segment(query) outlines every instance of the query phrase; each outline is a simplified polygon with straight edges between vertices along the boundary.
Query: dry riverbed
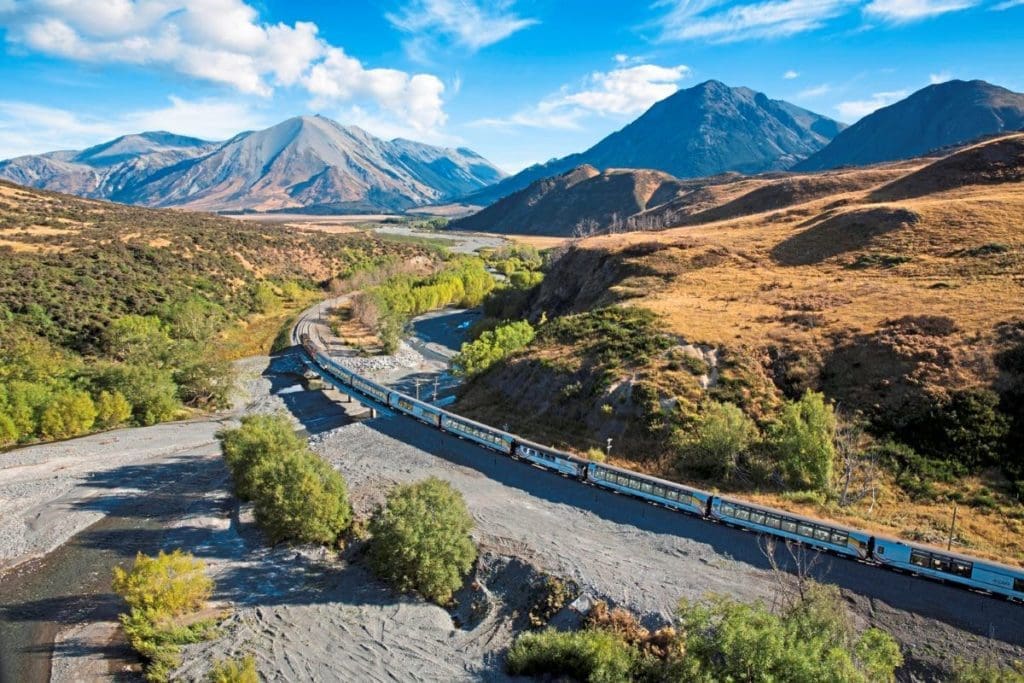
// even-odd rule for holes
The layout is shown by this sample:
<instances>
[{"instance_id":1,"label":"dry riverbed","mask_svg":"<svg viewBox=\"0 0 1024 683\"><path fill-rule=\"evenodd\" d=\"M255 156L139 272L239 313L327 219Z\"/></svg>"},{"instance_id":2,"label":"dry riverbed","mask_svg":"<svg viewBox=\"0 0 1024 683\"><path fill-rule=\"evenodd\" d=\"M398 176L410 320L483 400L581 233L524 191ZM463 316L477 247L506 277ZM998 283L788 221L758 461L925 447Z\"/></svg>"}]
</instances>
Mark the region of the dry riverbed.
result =
<instances>
[{"instance_id":1,"label":"dry riverbed","mask_svg":"<svg viewBox=\"0 0 1024 683\"><path fill-rule=\"evenodd\" d=\"M270 680L503 680L502 654L524 622L530 599L529 585L545 571L575 580L587 596L605 598L639 612L651 625L669 619L677 600L718 592L744 600L773 599L778 586L755 537L565 480L395 415L355 423L356 404L330 402L323 393L296 387L301 367L294 356L247 361L245 391L234 414L217 419L118 432L7 453L0 469L0 556L8 566L45 553L71 538L51 558L85 539L109 549L127 562L137 549L184 547L207 561L217 584L216 599L233 610L217 640L188 647L180 676L199 681L217 657L253 652L263 675ZM477 525L474 535L483 554L454 611L395 594L365 571L358 545L337 555L318 548L266 547L247 513L230 494L213 435L223 422L242 413L286 410L311 436L311 447L345 474L358 515L367 516L392 484L438 475L463 492ZM833 558L817 566L818 575L841 586L859 625L876 624L896 634L912 662L904 678L932 679L935 665L954 656L1021 656L1024 608ZM113 676L125 661L111 618L117 604L103 579L88 601L106 606L106 610L73 612L60 620L52 672L53 681L92 680ZM96 528L107 519L130 518L129 512L154 522L126 532ZM63 602L84 600L69 587Z\"/></svg>"}]
</instances>

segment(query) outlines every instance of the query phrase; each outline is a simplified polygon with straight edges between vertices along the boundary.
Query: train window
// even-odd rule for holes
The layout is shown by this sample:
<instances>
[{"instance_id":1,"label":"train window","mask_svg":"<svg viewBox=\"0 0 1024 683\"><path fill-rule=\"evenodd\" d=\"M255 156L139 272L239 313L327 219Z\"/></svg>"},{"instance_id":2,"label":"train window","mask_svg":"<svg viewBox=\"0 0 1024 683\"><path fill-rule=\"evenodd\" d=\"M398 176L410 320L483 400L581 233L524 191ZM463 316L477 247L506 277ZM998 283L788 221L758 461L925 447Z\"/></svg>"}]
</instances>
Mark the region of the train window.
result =
<instances>
[{"instance_id":1,"label":"train window","mask_svg":"<svg viewBox=\"0 0 1024 683\"><path fill-rule=\"evenodd\" d=\"M1013 583L1013 590L1015 591L1024 593L1024 579L1018 578L1014 578Z\"/></svg>"},{"instance_id":2,"label":"train window","mask_svg":"<svg viewBox=\"0 0 1024 683\"><path fill-rule=\"evenodd\" d=\"M749 520L750 516L750 511L742 508L738 508L736 512L735 517L742 520Z\"/></svg>"},{"instance_id":3,"label":"train window","mask_svg":"<svg viewBox=\"0 0 1024 683\"><path fill-rule=\"evenodd\" d=\"M815 539L821 541L826 542L830 542L831 538L831 535L828 529L819 528L815 528L814 533Z\"/></svg>"},{"instance_id":4,"label":"train window","mask_svg":"<svg viewBox=\"0 0 1024 683\"><path fill-rule=\"evenodd\" d=\"M938 571L947 573L951 571L950 561L948 559L940 557L932 557L932 568Z\"/></svg>"},{"instance_id":5,"label":"train window","mask_svg":"<svg viewBox=\"0 0 1024 683\"><path fill-rule=\"evenodd\" d=\"M798 533L803 536L808 537L814 537L814 526L804 523L800 523L798 526Z\"/></svg>"},{"instance_id":6,"label":"train window","mask_svg":"<svg viewBox=\"0 0 1024 683\"><path fill-rule=\"evenodd\" d=\"M766 526L777 529L780 528L780 518L773 516L768 516L765 521Z\"/></svg>"},{"instance_id":7,"label":"train window","mask_svg":"<svg viewBox=\"0 0 1024 683\"><path fill-rule=\"evenodd\" d=\"M731 505L726 504L722 504L720 508L722 514L728 516L735 516L735 512L736 512L735 508Z\"/></svg>"},{"instance_id":8,"label":"train window","mask_svg":"<svg viewBox=\"0 0 1024 683\"><path fill-rule=\"evenodd\" d=\"M972 569L973 565L970 563L957 560L953 560L951 570L953 574L963 577L970 577L972 573Z\"/></svg>"},{"instance_id":9,"label":"train window","mask_svg":"<svg viewBox=\"0 0 1024 683\"><path fill-rule=\"evenodd\" d=\"M763 524L765 519L765 514L758 512L751 512L750 517L750 521L757 524Z\"/></svg>"},{"instance_id":10,"label":"train window","mask_svg":"<svg viewBox=\"0 0 1024 683\"><path fill-rule=\"evenodd\" d=\"M780 523L781 529L790 533L797 533L797 526L796 522L788 519L782 519Z\"/></svg>"},{"instance_id":11,"label":"train window","mask_svg":"<svg viewBox=\"0 0 1024 683\"><path fill-rule=\"evenodd\" d=\"M672 489L670 489L667 494L667 497L671 500L677 501L681 499L681 495L679 491Z\"/></svg>"},{"instance_id":12,"label":"train window","mask_svg":"<svg viewBox=\"0 0 1024 683\"><path fill-rule=\"evenodd\" d=\"M640 489L644 492L649 494L653 492L653 487L650 483L646 482L641 482Z\"/></svg>"},{"instance_id":13,"label":"train window","mask_svg":"<svg viewBox=\"0 0 1024 683\"><path fill-rule=\"evenodd\" d=\"M831 540L833 544L842 545L846 545L848 540L848 534L841 532L833 531Z\"/></svg>"},{"instance_id":14,"label":"train window","mask_svg":"<svg viewBox=\"0 0 1024 683\"><path fill-rule=\"evenodd\" d=\"M920 567L930 567L930 558L928 554L924 552L916 550L911 551L910 563Z\"/></svg>"}]
</instances>

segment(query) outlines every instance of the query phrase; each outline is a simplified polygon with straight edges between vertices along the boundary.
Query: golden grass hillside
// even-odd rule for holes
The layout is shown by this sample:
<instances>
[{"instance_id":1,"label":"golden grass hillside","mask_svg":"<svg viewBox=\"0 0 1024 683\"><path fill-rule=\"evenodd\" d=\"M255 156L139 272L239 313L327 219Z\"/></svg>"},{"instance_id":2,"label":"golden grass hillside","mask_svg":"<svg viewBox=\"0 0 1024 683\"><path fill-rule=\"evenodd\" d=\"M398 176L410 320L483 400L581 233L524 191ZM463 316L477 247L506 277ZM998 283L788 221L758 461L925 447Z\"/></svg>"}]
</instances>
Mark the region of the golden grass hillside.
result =
<instances>
[{"instance_id":1,"label":"golden grass hillside","mask_svg":"<svg viewBox=\"0 0 1024 683\"><path fill-rule=\"evenodd\" d=\"M662 231L601 236L577 242L556 262L530 303L527 316L535 320L620 304L648 309L659 316L657 326L672 339L671 349L620 367L581 408L570 410L557 396L574 382L590 391L587 359L582 347L542 341L469 383L458 405L484 419L500 404L513 428L584 450L612 436L620 463L675 478L670 446L642 438L638 402L658 403L663 413L691 409L707 397L735 402L759 418L785 397L799 396L807 388L823 391L844 414L894 422L953 392L983 387L1011 399L1024 378L1001 365L1001 358L1024 346L1024 135L1011 135L963 149L949 156L810 175L714 181L697 209L678 208L677 220L689 225ZM798 505L770 488L739 488L758 500L840 519L903 537L942 543L946 537L953 500L962 501L958 548L1024 562L1024 510L997 469L939 486L940 496L917 501L882 472L874 493L847 507ZM714 489L718 481L693 481ZM542 395L545 409L532 407Z\"/></svg>"}]
</instances>

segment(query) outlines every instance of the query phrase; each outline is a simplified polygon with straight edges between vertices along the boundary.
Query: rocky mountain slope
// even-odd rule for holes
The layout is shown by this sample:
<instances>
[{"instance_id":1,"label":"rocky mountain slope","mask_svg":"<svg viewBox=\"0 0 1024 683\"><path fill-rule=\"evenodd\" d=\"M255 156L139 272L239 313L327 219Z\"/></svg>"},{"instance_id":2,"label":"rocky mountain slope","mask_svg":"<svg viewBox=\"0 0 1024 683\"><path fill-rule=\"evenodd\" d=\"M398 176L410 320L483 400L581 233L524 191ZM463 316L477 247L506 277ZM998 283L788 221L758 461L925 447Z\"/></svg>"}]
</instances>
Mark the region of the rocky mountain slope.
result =
<instances>
[{"instance_id":1,"label":"rocky mountain slope","mask_svg":"<svg viewBox=\"0 0 1024 683\"><path fill-rule=\"evenodd\" d=\"M471 150L441 148L401 139L385 141L355 127L345 127L323 117L295 117L262 131L242 133L223 143L212 143L159 132L127 136L81 152L60 152L17 158L0 163L0 177L23 185L146 206L223 211L284 209L340 212L363 211L396 211L461 196L502 179L502 172Z\"/></svg>"},{"instance_id":2,"label":"rocky mountain slope","mask_svg":"<svg viewBox=\"0 0 1024 683\"><path fill-rule=\"evenodd\" d=\"M819 170L848 165L861 165L913 157L944 147L965 143L983 136L1024 129L1024 95L980 80L968 81L953 80L921 89L903 100L874 112L843 131L825 147L795 166L795 170Z\"/></svg>"},{"instance_id":3,"label":"rocky mountain slope","mask_svg":"<svg viewBox=\"0 0 1024 683\"><path fill-rule=\"evenodd\" d=\"M558 175L585 164L604 170L611 168L650 168L682 178L709 176L726 172L756 173L785 169L822 148L844 128L843 124L744 87L733 88L712 80L678 92L654 105L636 120L584 152L534 166L464 199L469 204L486 205L526 187L537 180Z\"/></svg>"}]
</instances>

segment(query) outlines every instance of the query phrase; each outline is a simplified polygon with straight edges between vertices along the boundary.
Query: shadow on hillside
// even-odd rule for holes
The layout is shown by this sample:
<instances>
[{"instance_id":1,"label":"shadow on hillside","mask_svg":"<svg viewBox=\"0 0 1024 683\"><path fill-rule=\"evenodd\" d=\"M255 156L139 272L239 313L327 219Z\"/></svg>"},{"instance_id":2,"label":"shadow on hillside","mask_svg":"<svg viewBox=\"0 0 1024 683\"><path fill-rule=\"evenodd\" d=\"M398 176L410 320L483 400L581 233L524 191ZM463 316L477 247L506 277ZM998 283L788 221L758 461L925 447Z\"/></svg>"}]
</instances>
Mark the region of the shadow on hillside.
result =
<instances>
[{"instance_id":1,"label":"shadow on hillside","mask_svg":"<svg viewBox=\"0 0 1024 683\"><path fill-rule=\"evenodd\" d=\"M832 215L782 241L771 250L772 259L783 266L800 266L817 264L831 258L871 247L877 237L916 224L918 215L905 209L879 207Z\"/></svg>"}]
</instances>

